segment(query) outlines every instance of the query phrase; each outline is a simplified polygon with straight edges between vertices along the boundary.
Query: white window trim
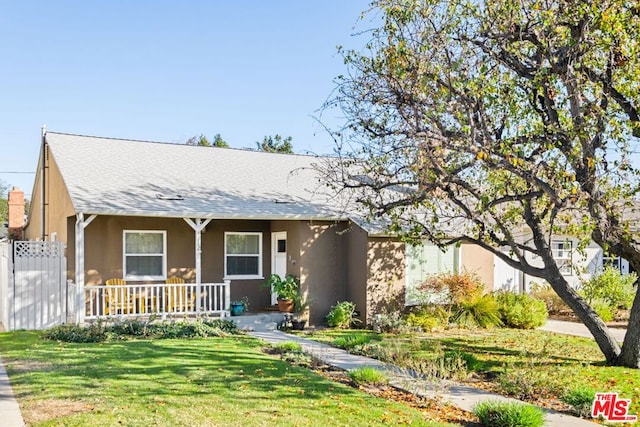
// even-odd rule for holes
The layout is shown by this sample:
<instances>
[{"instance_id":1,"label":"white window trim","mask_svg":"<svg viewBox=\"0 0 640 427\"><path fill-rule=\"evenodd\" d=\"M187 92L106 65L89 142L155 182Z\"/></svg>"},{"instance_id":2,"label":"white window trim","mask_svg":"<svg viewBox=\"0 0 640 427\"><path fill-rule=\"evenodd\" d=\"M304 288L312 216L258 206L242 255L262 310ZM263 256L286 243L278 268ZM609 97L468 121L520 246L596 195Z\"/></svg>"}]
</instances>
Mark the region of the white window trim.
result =
<instances>
[{"instance_id":1,"label":"white window trim","mask_svg":"<svg viewBox=\"0 0 640 427\"><path fill-rule=\"evenodd\" d=\"M263 232L224 232L224 275L223 280L231 279L238 280L245 280L264 279L263 274ZM227 254L227 237L231 235L241 235L245 236L249 235L258 236L259 240L258 247L258 274L254 275L230 275L227 271L227 256L256 256L256 254Z\"/></svg>"},{"instance_id":2,"label":"white window trim","mask_svg":"<svg viewBox=\"0 0 640 427\"><path fill-rule=\"evenodd\" d=\"M573 242L568 240L552 240L551 246L553 258L559 268L560 272L563 276L569 276L573 275L573 266L572 262L573 250ZM567 255L560 257L559 254L560 250L559 245L561 244L569 248L563 247L562 252ZM568 261L568 264L564 265L561 261Z\"/></svg>"},{"instance_id":3,"label":"white window trim","mask_svg":"<svg viewBox=\"0 0 640 427\"><path fill-rule=\"evenodd\" d=\"M147 280L166 280L167 262L167 247L166 230L123 230L123 237L122 241L123 247L123 275L124 280L140 281ZM137 254L126 254L126 234L162 234L163 240L163 253ZM127 268L126 267L127 255L138 256L162 256L162 275L153 276L151 275L126 275Z\"/></svg>"}]
</instances>

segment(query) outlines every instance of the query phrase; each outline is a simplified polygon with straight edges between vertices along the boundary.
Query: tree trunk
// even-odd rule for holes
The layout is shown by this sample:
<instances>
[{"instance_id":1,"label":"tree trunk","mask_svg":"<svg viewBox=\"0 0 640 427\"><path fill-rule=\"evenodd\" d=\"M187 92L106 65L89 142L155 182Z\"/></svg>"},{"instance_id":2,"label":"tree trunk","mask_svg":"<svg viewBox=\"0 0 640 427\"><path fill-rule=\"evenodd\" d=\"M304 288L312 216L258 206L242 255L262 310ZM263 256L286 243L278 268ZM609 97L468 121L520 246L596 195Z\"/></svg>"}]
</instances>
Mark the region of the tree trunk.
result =
<instances>
[{"instance_id":1,"label":"tree trunk","mask_svg":"<svg viewBox=\"0 0 640 427\"><path fill-rule=\"evenodd\" d=\"M605 357L608 364L617 364L621 355L621 351L620 347L615 339L611 334L607 326L597 314L584 300L567 282L561 275L555 275L547 278L551 286L561 299L569 306L584 325L588 328ZM640 303L636 294L636 302ZM638 366L629 366L633 368Z\"/></svg>"},{"instance_id":2,"label":"tree trunk","mask_svg":"<svg viewBox=\"0 0 640 427\"><path fill-rule=\"evenodd\" d=\"M630 313L629 321L621 353L618 358L614 362L615 365L623 366L636 369L640 368L640 285L636 281L636 292Z\"/></svg>"}]
</instances>

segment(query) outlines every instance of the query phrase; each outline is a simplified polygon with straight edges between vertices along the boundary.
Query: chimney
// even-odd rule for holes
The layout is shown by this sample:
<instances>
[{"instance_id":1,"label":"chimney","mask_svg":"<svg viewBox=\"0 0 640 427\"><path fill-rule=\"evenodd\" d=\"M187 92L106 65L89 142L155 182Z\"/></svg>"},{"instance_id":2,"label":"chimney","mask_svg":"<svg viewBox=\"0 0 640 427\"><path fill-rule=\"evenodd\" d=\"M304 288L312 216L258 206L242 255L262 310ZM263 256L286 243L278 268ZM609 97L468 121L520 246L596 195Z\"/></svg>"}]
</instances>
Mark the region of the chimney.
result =
<instances>
[{"instance_id":1,"label":"chimney","mask_svg":"<svg viewBox=\"0 0 640 427\"><path fill-rule=\"evenodd\" d=\"M24 232L23 228L24 224L25 208L25 203L24 192L17 187L15 187L8 193L8 235L11 240L23 240L24 236Z\"/></svg>"}]
</instances>

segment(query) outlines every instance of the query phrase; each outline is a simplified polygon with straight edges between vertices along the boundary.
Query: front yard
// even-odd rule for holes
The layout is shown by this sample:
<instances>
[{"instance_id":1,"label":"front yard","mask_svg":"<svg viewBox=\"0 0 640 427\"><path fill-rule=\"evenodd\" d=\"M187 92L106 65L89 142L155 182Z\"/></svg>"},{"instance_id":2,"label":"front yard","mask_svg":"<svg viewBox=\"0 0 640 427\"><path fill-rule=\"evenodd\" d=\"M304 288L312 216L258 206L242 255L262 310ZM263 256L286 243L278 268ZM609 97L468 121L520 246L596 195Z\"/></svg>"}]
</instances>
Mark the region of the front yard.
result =
<instances>
[{"instance_id":1,"label":"front yard","mask_svg":"<svg viewBox=\"0 0 640 427\"><path fill-rule=\"evenodd\" d=\"M261 351L261 343L246 336L214 338L113 341L77 344L41 340L39 332L0 333L0 351L26 422L31 426L142 426L262 426L266 425L311 426L341 425L360 426L410 424L415 425L443 425L426 421L423 412L395 402L373 397L357 390L329 380L307 369L295 367Z\"/></svg>"},{"instance_id":2,"label":"front yard","mask_svg":"<svg viewBox=\"0 0 640 427\"><path fill-rule=\"evenodd\" d=\"M603 392L618 392L620 396L632 400L630 414L640 414L640 370L606 366L601 353L592 339L568 336L536 330L523 330L502 328L488 329L458 329L454 328L430 333L414 333L401 335L381 334L363 330L324 330L305 336L347 349L354 353L375 357L405 367L423 371L434 377L449 377L486 389L541 405L561 410L568 410L569 406L561 402L562 397L573 390L587 388Z\"/></svg>"}]
</instances>

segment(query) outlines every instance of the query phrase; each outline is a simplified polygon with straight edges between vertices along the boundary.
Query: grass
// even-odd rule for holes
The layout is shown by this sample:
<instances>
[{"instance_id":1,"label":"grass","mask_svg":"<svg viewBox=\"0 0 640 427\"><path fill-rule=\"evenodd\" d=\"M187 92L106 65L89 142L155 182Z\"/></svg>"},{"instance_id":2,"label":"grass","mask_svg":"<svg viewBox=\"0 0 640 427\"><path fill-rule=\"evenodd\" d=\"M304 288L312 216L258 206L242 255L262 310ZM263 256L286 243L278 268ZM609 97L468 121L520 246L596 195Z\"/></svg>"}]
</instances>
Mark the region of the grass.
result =
<instances>
[{"instance_id":1,"label":"grass","mask_svg":"<svg viewBox=\"0 0 640 427\"><path fill-rule=\"evenodd\" d=\"M505 402L488 400L481 402L475 406L473 411L478 417L483 426L492 427L541 427L544 423L544 419L542 410L536 407L525 404L513 402Z\"/></svg>"},{"instance_id":2,"label":"grass","mask_svg":"<svg viewBox=\"0 0 640 427\"><path fill-rule=\"evenodd\" d=\"M421 412L404 405L373 397L359 391L328 380L306 369L298 368L262 352L259 341L245 336L218 338L118 341L113 342L74 344L42 340L38 331L19 331L0 334L0 351L25 418L31 426L62 426L111 425L130 426L148 425L159 426L260 426L393 425L405 423L416 425L443 425L425 422Z\"/></svg>"},{"instance_id":3,"label":"grass","mask_svg":"<svg viewBox=\"0 0 640 427\"><path fill-rule=\"evenodd\" d=\"M451 329L429 334L391 335L377 334L371 331L321 331L307 337L329 343L343 339L350 334L371 335L370 342L376 342L375 355L395 354L395 363L413 366L438 354L453 352L464 355L468 369L490 381L497 392L531 401L539 399L553 399L558 400L573 388L589 388L599 391L619 392L620 397L632 399L630 413L640 414L640 370L621 367L606 366L603 356L592 339L562 335L538 330L521 330L498 328L490 330L471 330Z\"/></svg>"}]
</instances>

